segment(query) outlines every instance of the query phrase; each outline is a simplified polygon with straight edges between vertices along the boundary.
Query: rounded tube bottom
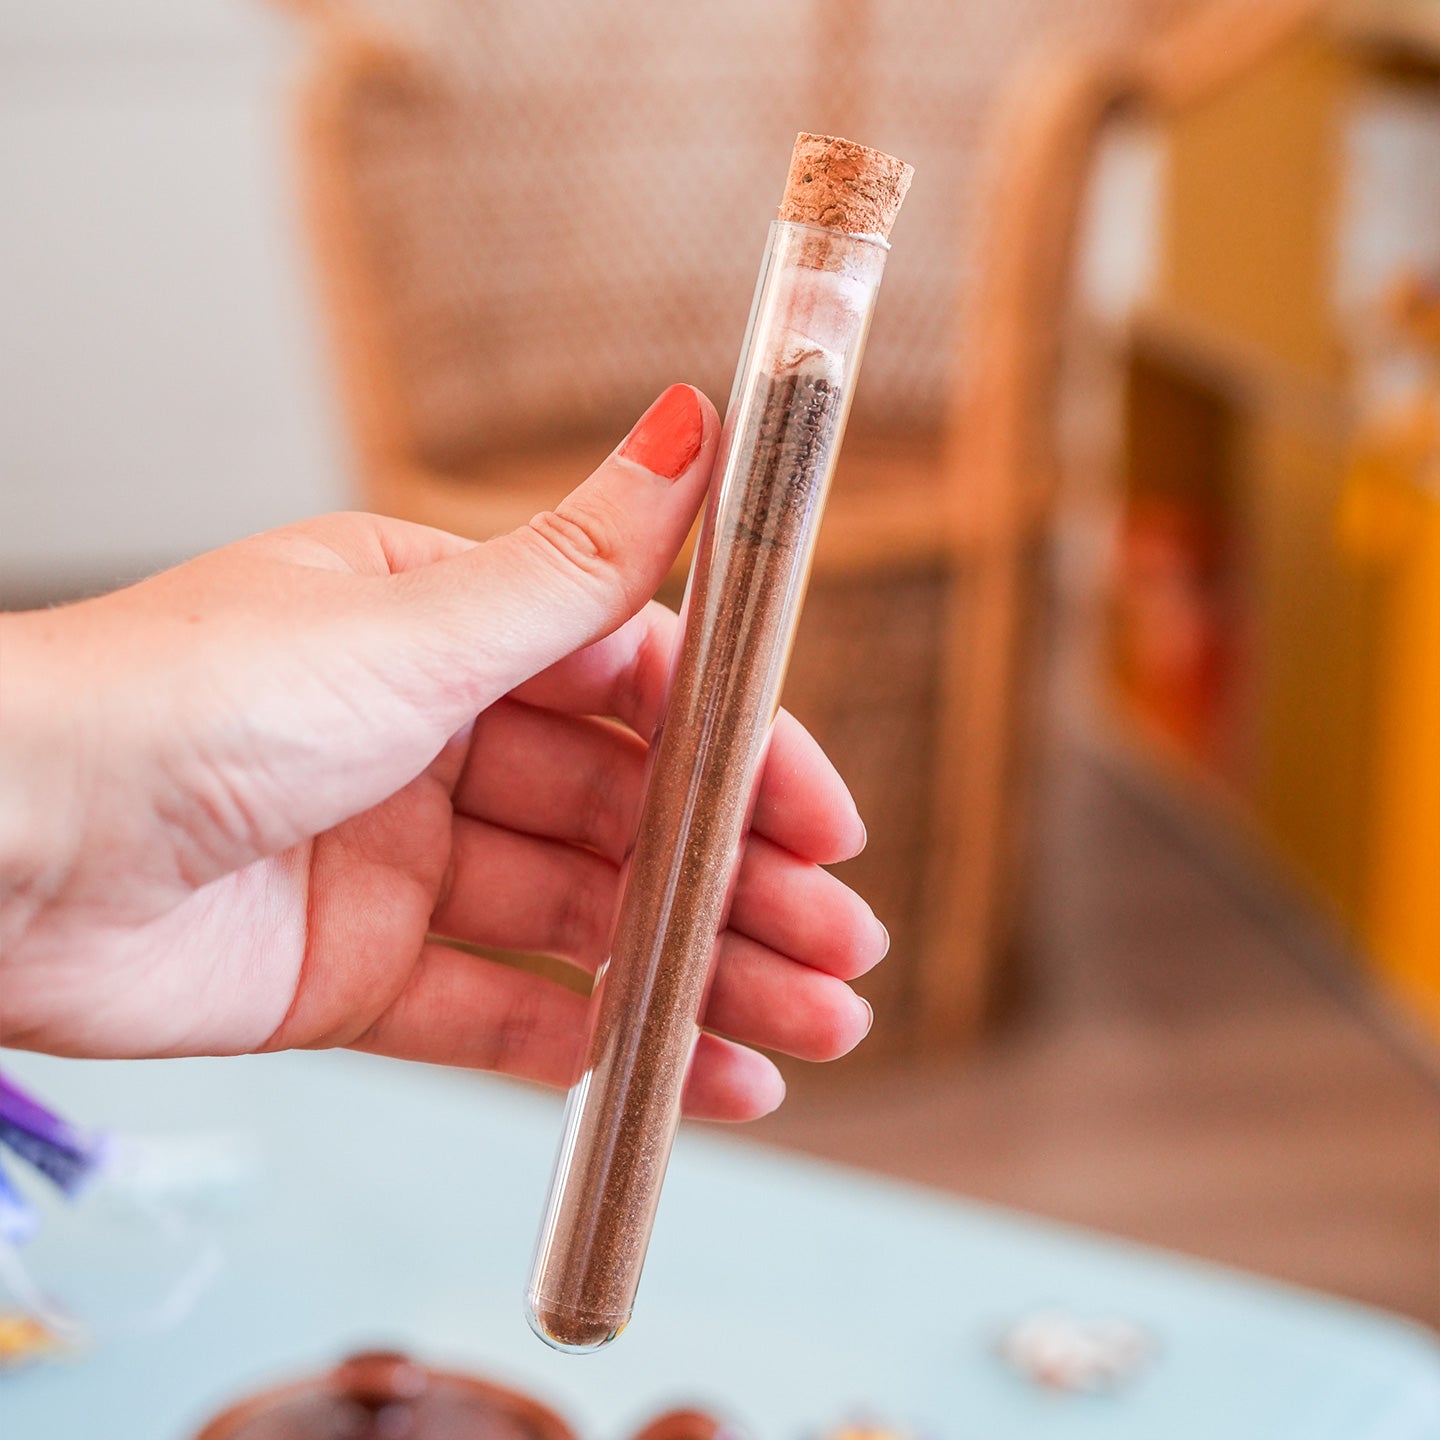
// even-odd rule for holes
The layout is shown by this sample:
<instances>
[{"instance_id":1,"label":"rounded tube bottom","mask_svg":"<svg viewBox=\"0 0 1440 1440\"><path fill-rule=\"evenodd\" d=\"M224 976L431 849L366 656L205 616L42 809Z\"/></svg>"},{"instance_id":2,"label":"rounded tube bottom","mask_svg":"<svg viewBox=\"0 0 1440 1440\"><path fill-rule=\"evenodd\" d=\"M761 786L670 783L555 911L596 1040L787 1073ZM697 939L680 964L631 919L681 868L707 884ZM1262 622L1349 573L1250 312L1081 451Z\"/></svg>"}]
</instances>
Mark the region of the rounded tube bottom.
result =
<instances>
[{"instance_id":1,"label":"rounded tube bottom","mask_svg":"<svg viewBox=\"0 0 1440 1440\"><path fill-rule=\"evenodd\" d=\"M613 1341L629 1323L631 1312L603 1314L579 1311L570 1307L544 1302L533 1294L527 1294L525 1307L527 1321L533 1333L547 1345L558 1351L569 1354L583 1354L598 1351Z\"/></svg>"}]
</instances>

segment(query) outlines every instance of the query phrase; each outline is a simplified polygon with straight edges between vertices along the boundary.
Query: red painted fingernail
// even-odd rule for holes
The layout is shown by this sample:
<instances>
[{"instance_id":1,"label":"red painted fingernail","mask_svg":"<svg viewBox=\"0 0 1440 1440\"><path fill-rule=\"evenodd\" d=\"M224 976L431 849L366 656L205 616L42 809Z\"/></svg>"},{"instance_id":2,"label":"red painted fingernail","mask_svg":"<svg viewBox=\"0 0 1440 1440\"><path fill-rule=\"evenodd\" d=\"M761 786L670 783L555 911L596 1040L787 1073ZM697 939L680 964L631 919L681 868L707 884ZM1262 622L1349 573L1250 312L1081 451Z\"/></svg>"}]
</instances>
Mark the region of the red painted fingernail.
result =
<instances>
[{"instance_id":1,"label":"red painted fingernail","mask_svg":"<svg viewBox=\"0 0 1440 1440\"><path fill-rule=\"evenodd\" d=\"M678 479L690 466L699 454L704 438L703 416L697 393L688 385L676 384L667 389L644 414L620 448L619 454L657 475L671 480Z\"/></svg>"}]
</instances>

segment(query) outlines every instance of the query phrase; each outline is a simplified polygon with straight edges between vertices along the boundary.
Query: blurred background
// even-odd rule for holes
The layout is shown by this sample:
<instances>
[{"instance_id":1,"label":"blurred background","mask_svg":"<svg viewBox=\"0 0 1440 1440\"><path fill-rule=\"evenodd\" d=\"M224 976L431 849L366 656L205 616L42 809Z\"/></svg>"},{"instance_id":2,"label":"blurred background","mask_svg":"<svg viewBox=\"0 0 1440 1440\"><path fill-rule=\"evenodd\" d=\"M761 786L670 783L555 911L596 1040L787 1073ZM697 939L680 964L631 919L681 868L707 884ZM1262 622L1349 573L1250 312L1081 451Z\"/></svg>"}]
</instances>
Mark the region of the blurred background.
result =
<instances>
[{"instance_id":1,"label":"blurred background","mask_svg":"<svg viewBox=\"0 0 1440 1440\"><path fill-rule=\"evenodd\" d=\"M1255 1270L1440 1324L1440 12L1434 0L1069 0L664 4L201 0L4 0L0 24L0 601L13 609L92 594L236 537L333 507L362 505L484 536L521 522L589 471L659 388L684 377L723 403L791 140L798 129L846 134L915 163L786 695L852 783L872 840L844 871L892 930L892 956L866 984L878 1025L860 1054L822 1071L790 1066L791 1098L753 1137Z\"/></svg>"}]
</instances>

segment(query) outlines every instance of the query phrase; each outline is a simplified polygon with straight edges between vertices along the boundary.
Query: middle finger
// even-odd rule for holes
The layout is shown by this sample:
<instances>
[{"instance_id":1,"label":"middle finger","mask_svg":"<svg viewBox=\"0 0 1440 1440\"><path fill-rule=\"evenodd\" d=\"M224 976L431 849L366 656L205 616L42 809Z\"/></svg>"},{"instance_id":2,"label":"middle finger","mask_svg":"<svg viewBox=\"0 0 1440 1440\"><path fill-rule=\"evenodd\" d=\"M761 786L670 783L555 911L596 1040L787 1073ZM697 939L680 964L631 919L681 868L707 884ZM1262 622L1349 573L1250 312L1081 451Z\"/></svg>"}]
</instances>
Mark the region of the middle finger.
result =
<instances>
[{"instance_id":1,"label":"middle finger","mask_svg":"<svg viewBox=\"0 0 1440 1440\"><path fill-rule=\"evenodd\" d=\"M613 721L558 712L503 698L478 716L472 728L467 757L452 796L456 811L471 818L591 849L618 863L630 848L638 821L647 747L634 733ZM843 787L810 737L782 711L754 807L753 830L807 861L826 863L850 857L857 847L838 838L847 828L836 824L834 787Z\"/></svg>"}]
</instances>

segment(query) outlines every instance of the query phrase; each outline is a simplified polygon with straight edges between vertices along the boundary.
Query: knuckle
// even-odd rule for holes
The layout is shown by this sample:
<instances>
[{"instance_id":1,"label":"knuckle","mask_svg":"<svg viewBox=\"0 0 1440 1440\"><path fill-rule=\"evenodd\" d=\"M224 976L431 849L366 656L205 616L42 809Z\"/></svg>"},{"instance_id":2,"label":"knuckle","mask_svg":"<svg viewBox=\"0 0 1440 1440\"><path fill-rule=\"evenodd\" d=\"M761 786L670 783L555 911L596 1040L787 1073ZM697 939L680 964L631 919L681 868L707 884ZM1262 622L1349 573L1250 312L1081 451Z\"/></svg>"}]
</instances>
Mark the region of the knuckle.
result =
<instances>
[{"instance_id":1,"label":"knuckle","mask_svg":"<svg viewBox=\"0 0 1440 1440\"><path fill-rule=\"evenodd\" d=\"M561 888L554 918L554 953L565 959L598 963L607 940L614 894L613 879L604 873L604 862L598 860L591 866L586 866L584 874L572 877L572 882Z\"/></svg>"},{"instance_id":2,"label":"knuckle","mask_svg":"<svg viewBox=\"0 0 1440 1440\"><path fill-rule=\"evenodd\" d=\"M677 629L676 617L658 602L652 601L649 621L638 637L633 661L622 674L612 698L612 711L619 716L644 717L654 713L655 697L664 695L668 683ZM647 732L641 736L648 744L655 737Z\"/></svg>"},{"instance_id":3,"label":"knuckle","mask_svg":"<svg viewBox=\"0 0 1440 1440\"><path fill-rule=\"evenodd\" d=\"M578 829L582 843L604 854L614 854L621 828L621 790L622 768L617 756L607 754L596 761L585 778L577 815Z\"/></svg>"},{"instance_id":4,"label":"knuckle","mask_svg":"<svg viewBox=\"0 0 1440 1440\"><path fill-rule=\"evenodd\" d=\"M563 506L558 509L543 511L529 520L528 529L538 540L546 553L565 567L607 586L617 586L621 579L622 544L618 520L601 506Z\"/></svg>"},{"instance_id":5,"label":"knuckle","mask_svg":"<svg viewBox=\"0 0 1440 1440\"><path fill-rule=\"evenodd\" d=\"M479 1055L477 1068L502 1073L521 1068L525 1057L541 1027L543 1009L539 993L520 992L497 1017L494 1029Z\"/></svg>"}]
</instances>

